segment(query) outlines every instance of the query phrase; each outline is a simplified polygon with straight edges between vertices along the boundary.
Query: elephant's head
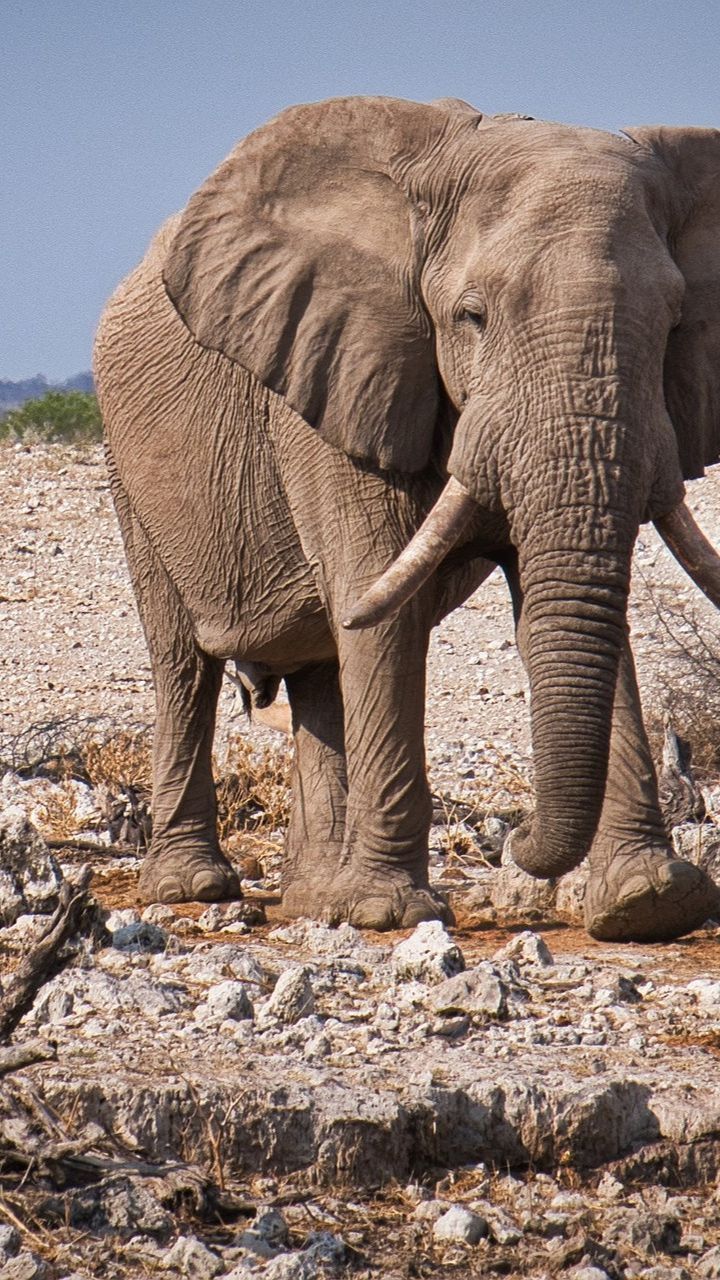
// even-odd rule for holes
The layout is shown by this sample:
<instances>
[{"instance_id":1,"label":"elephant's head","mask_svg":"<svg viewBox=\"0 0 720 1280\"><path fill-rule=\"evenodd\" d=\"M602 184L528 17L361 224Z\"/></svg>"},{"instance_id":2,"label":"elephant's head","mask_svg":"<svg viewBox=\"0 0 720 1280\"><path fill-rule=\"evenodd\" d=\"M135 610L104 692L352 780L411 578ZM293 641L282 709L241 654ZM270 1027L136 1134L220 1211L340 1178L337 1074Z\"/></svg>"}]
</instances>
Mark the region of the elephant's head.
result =
<instances>
[{"instance_id":1,"label":"elephant's head","mask_svg":"<svg viewBox=\"0 0 720 1280\"><path fill-rule=\"evenodd\" d=\"M429 106L382 99L344 99L290 110L245 140L189 203L166 263L165 287L199 343L236 360L289 402L330 443L383 469L418 472L442 451L440 423L455 415L448 486L412 544L347 621L366 626L398 608L450 548L477 504L503 516L518 556L531 691L537 798L535 822L515 848L520 865L542 877L566 872L585 856L597 826L607 765L614 687L624 631L632 549L640 521L656 518L688 566L699 552L682 503L684 477L697 476L720 455L720 130L641 128L623 136L514 118L484 118L465 104L448 101Z\"/></svg>"}]
</instances>

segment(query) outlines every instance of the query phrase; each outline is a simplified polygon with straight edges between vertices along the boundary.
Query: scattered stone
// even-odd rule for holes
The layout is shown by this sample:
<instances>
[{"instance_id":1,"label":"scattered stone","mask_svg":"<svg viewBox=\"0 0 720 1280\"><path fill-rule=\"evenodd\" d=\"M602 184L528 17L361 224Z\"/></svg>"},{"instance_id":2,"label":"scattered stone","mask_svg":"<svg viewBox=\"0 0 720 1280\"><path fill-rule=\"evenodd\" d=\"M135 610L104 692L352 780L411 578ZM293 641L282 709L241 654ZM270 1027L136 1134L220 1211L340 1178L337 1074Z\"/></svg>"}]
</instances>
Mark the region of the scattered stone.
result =
<instances>
[{"instance_id":1,"label":"scattered stone","mask_svg":"<svg viewBox=\"0 0 720 1280\"><path fill-rule=\"evenodd\" d=\"M37 831L28 821L23 809L13 805L3 808L0 804L0 926L11 926L23 914L51 914L58 905L58 897L63 878L62 872L56 858L51 854Z\"/></svg>"},{"instance_id":2,"label":"scattered stone","mask_svg":"<svg viewBox=\"0 0 720 1280\"><path fill-rule=\"evenodd\" d=\"M401 981L410 979L428 983L438 983L464 970L465 964L462 952L439 921L420 922L409 937L397 945L392 952L392 965L395 977Z\"/></svg>"},{"instance_id":3,"label":"scattered stone","mask_svg":"<svg viewBox=\"0 0 720 1280\"><path fill-rule=\"evenodd\" d=\"M630 1245L647 1253L673 1252L681 1241L681 1226L677 1217L671 1214L647 1213L628 1208L616 1210L606 1223L605 1230L605 1241L611 1243L621 1243Z\"/></svg>"},{"instance_id":4,"label":"scattered stone","mask_svg":"<svg viewBox=\"0 0 720 1280\"><path fill-rule=\"evenodd\" d=\"M0 1264L4 1262L10 1257L15 1256L20 1249L21 1239L19 1234L13 1226L5 1224L0 1224Z\"/></svg>"},{"instance_id":5,"label":"scattered stone","mask_svg":"<svg viewBox=\"0 0 720 1280\"><path fill-rule=\"evenodd\" d=\"M310 970L305 966L291 966L280 975L273 991L263 1007L261 1021L265 1023L275 1021L290 1025L315 1012L315 1001L310 976Z\"/></svg>"},{"instance_id":6,"label":"scattered stone","mask_svg":"<svg viewBox=\"0 0 720 1280\"><path fill-rule=\"evenodd\" d=\"M412 1216L415 1221L420 1222L430 1222L435 1223L449 1210L450 1206L447 1201L434 1199L423 1199L417 1204Z\"/></svg>"},{"instance_id":7,"label":"scattered stone","mask_svg":"<svg viewBox=\"0 0 720 1280\"><path fill-rule=\"evenodd\" d=\"M504 1209L485 1201L473 1201L472 1209L486 1222L491 1239L496 1243L502 1246L509 1246L515 1244L522 1239L523 1232Z\"/></svg>"},{"instance_id":8,"label":"scattered stone","mask_svg":"<svg viewBox=\"0 0 720 1280\"><path fill-rule=\"evenodd\" d=\"M281 1213L274 1207L259 1207L252 1223L240 1236L240 1246L260 1257L271 1258L288 1245L289 1235L287 1223Z\"/></svg>"},{"instance_id":9,"label":"scattered stone","mask_svg":"<svg viewBox=\"0 0 720 1280\"><path fill-rule=\"evenodd\" d=\"M441 1036L450 1039L457 1039L467 1033L471 1025L470 1019L466 1016L458 1016L448 1015L434 1020L428 1027L428 1034L434 1036Z\"/></svg>"},{"instance_id":10,"label":"scattered stone","mask_svg":"<svg viewBox=\"0 0 720 1280\"><path fill-rule=\"evenodd\" d=\"M47 1265L42 1258L28 1250L23 1250L15 1256L8 1259L0 1269L0 1280L44 1280L48 1273Z\"/></svg>"},{"instance_id":11,"label":"scattered stone","mask_svg":"<svg viewBox=\"0 0 720 1280\"><path fill-rule=\"evenodd\" d=\"M227 980L209 989L204 1002L195 1009L195 1019L205 1025L217 1025L226 1020L238 1021L253 1018L254 1010L245 985L237 980Z\"/></svg>"},{"instance_id":12,"label":"scattered stone","mask_svg":"<svg viewBox=\"0 0 720 1280\"><path fill-rule=\"evenodd\" d=\"M175 1227L175 1219L161 1204L142 1179L126 1177L112 1180L106 1186L85 1188L74 1193L68 1199L72 1226L101 1232L110 1229L123 1235L133 1235L139 1232L148 1235L164 1238L169 1236Z\"/></svg>"},{"instance_id":13,"label":"scattered stone","mask_svg":"<svg viewBox=\"0 0 720 1280\"><path fill-rule=\"evenodd\" d=\"M368 943L360 931L345 921L335 928L312 920L300 919L289 924L272 930L268 935L268 941L290 945L300 948L312 958L333 959L351 959L361 965L369 965L376 971L389 956L387 948Z\"/></svg>"},{"instance_id":14,"label":"scattered stone","mask_svg":"<svg viewBox=\"0 0 720 1280\"><path fill-rule=\"evenodd\" d=\"M484 1218L459 1205L452 1205L442 1216L437 1219L433 1228L433 1236L436 1241L443 1242L458 1242L472 1245L477 1243L482 1237L487 1235L488 1225Z\"/></svg>"},{"instance_id":15,"label":"scattered stone","mask_svg":"<svg viewBox=\"0 0 720 1280\"><path fill-rule=\"evenodd\" d=\"M468 1015L476 1019L505 1019L508 1015L508 1005L509 987L499 976L490 963L482 962L478 966L447 979L434 988L427 997L427 1003L436 1013L447 1016L458 1015Z\"/></svg>"},{"instance_id":16,"label":"scattered stone","mask_svg":"<svg viewBox=\"0 0 720 1280\"><path fill-rule=\"evenodd\" d=\"M167 904L161 903L152 903L145 908L140 917L142 921L159 926L168 926L174 923L176 919L176 914L172 907Z\"/></svg>"},{"instance_id":17,"label":"scattered stone","mask_svg":"<svg viewBox=\"0 0 720 1280\"><path fill-rule=\"evenodd\" d=\"M696 1262L697 1274L700 1280L720 1280L720 1246L715 1246L703 1254Z\"/></svg>"},{"instance_id":18,"label":"scattered stone","mask_svg":"<svg viewBox=\"0 0 720 1280\"><path fill-rule=\"evenodd\" d=\"M346 1263L348 1252L345 1242L341 1236L328 1231L316 1231L310 1233L303 1248L303 1254L325 1267L341 1267Z\"/></svg>"},{"instance_id":19,"label":"scattered stone","mask_svg":"<svg viewBox=\"0 0 720 1280\"><path fill-rule=\"evenodd\" d=\"M413 1211L413 1217L416 1222L437 1222L450 1207L447 1201L434 1201L434 1199L423 1199L420 1203L416 1205Z\"/></svg>"},{"instance_id":20,"label":"scattered stone","mask_svg":"<svg viewBox=\"0 0 720 1280\"><path fill-rule=\"evenodd\" d=\"M695 998L699 1007L703 1012L720 1014L720 981L707 978L697 978L688 983L688 990Z\"/></svg>"},{"instance_id":21,"label":"scattered stone","mask_svg":"<svg viewBox=\"0 0 720 1280\"><path fill-rule=\"evenodd\" d=\"M317 1280L319 1272L315 1259L302 1252L281 1255L270 1261L262 1272L262 1280Z\"/></svg>"},{"instance_id":22,"label":"scattered stone","mask_svg":"<svg viewBox=\"0 0 720 1280\"><path fill-rule=\"evenodd\" d=\"M114 930L112 934L112 944L116 949L137 952L161 952L165 950L167 942L167 935L164 930L149 922L138 920Z\"/></svg>"},{"instance_id":23,"label":"scattered stone","mask_svg":"<svg viewBox=\"0 0 720 1280\"><path fill-rule=\"evenodd\" d=\"M106 917L105 923L107 928L111 934L120 929L127 926L139 923L141 918L139 913L135 910L130 908L117 908L109 911Z\"/></svg>"},{"instance_id":24,"label":"scattered stone","mask_svg":"<svg viewBox=\"0 0 720 1280\"><path fill-rule=\"evenodd\" d=\"M494 958L499 960L510 959L521 965L525 964L533 966L548 967L554 965L554 958L549 948L541 936L530 930L525 930L519 934L509 943L495 954Z\"/></svg>"},{"instance_id":25,"label":"scattered stone","mask_svg":"<svg viewBox=\"0 0 720 1280\"><path fill-rule=\"evenodd\" d=\"M253 926L266 923L266 913L262 903L244 899L243 900L224 903L214 903L203 912L197 922L201 930L212 933L224 931L229 931L238 925L244 925L244 931Z\"/></svg>"},{"instance_id":26,"label":"scattered stone","mask_svg":"<svg viewBox=\"0 0 720 1280\"><path fill-rule=\"evenodd\" d=\"M196 1237L191 1235L186 1236L180 1235L170 1250L160 1260L161 1267L165 1270L175 1270L188 1280L211 1280L225 1269L222 1260Z\"/></svg>"}]
</instances>

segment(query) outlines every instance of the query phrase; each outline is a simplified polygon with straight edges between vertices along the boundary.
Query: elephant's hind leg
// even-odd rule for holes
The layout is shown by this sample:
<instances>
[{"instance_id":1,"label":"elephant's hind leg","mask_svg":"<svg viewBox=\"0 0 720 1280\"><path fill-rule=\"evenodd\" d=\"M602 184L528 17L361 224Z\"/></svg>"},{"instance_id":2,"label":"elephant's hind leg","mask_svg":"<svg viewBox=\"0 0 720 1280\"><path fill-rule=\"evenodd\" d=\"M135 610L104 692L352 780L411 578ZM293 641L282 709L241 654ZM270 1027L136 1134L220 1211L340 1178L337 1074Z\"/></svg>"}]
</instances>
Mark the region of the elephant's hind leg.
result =
<instances>
[{"instance_id":1,"label":"elephant's hind leg","mask_svg":"<svg viewBox=\"0 0 720 1280\"><path fill-rule=\"evenodd\" d=\"M316 916L340 869L345 831L348 786L344 741L343 712L337 662L328 662L301 669L285 678L292 714L295 755L292 785L292 810L285 843L282 886L284 912L290 916Z\"/></svg>"},{"instance_id":2,"label":"elephant's hind leg","mask_svg":"<svg viewBox=\"0 0 720 1280\"><path fill-rule=\"evenodd\" d=\"M626 641L619 670L614 709L611 748L605 799L598 832L589 857L589 875L585 899L586 928L593 937L603 940L650 942L670 940L692 931L720 909L720 890L700 867L675 856L666 833L659 806L656 778L643 722L631 648Z\"/></svg>"},{"instance_id":3,"label":"elephant's hind leg","mask_svg":"<svg viewBox=\"0 0 720 1280\"><path fill-rule=\"evenodd\" d=\"M151 660L156 700L156 720L153 744L153 832L150 850L140 872L139 891L145 902L211 901L242 896L238 878L219 848L216 829L216 805L211 766L211 755L217 700L222 679L223 663L202 653L195 643L189 619L176 591L131 510L130 504L111 468L112 490Z\"/></svg>"}]
</instances>

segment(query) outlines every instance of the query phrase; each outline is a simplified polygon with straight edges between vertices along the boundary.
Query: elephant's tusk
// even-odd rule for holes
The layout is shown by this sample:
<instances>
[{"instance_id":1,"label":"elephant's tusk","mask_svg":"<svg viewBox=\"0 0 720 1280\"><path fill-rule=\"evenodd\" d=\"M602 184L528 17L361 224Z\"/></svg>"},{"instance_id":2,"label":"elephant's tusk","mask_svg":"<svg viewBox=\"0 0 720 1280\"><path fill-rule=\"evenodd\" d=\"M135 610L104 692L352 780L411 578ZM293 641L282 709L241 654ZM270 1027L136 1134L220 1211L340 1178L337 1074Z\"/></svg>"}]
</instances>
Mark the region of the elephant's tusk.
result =
<instances>
[{"instance_id":1,"label":"elephant's tusk","mask_svg":"<svg viewBox=\"0 0 720 1280\"><path fill-rule=\"evenodd\" d=\"M390 567L364 594L342 622L344 628L353 630L374 626L395 614L419 589L443 559L454 547L476 508L475 501L456 479L451 477L428 515L409 543Z\"/></svg>"},{"instance_id":2,"label":"elephant's tusk","mask_svg":"<svg viewBox=\"0 0 720 1280\"><path fill-rule=\"evenodd\" d=\"M656 528L668 547L685 571L716 607L720 608L720 556L699 528L684 501L667 515L654 521Z\"/></svg>"}]
</instances>

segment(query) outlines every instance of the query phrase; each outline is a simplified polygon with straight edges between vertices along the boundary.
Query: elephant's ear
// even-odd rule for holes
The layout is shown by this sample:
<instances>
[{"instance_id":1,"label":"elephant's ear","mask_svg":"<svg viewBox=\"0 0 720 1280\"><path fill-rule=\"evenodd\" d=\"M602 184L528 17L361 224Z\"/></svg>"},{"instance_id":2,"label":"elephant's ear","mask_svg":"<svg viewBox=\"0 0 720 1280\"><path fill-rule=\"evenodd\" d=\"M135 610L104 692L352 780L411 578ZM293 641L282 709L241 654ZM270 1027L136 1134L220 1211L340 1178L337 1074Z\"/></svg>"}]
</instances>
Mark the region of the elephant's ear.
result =
<instances>
[{"instance_id":1,"label":"elephant's ear","mask_svg":"<svg viewBox=\"0 0 720 1280\"><path fill-rule=\"evenodd\" d=\"M326 440L354 456L391 470L416 471L426 464L432 450L439 396L433 328L422 304L418 282L422 249L422 226L394 170L443 128L443 115L427 107L385 99L340 99L291 109L245 139L190 200L166 260L164 278L168 294L198 343L237 362L285 399Z\"/></svg>"},{"instance_id":2,"label":"elephant's ear","mask_svg":"<svg viewBox=\"0 0 720 1280\"><path fill-rule=\"evenodd\" d=\"M658 127L628 130L630 137L659 156L673 177L672 213L668 246L685 279L686 289L680 323L670 334L665 361L665 397L678 440L679 454L685 478L701 476L705 467L720 460L720 130L707 128Z\"/></svg>"}]
</instances>

